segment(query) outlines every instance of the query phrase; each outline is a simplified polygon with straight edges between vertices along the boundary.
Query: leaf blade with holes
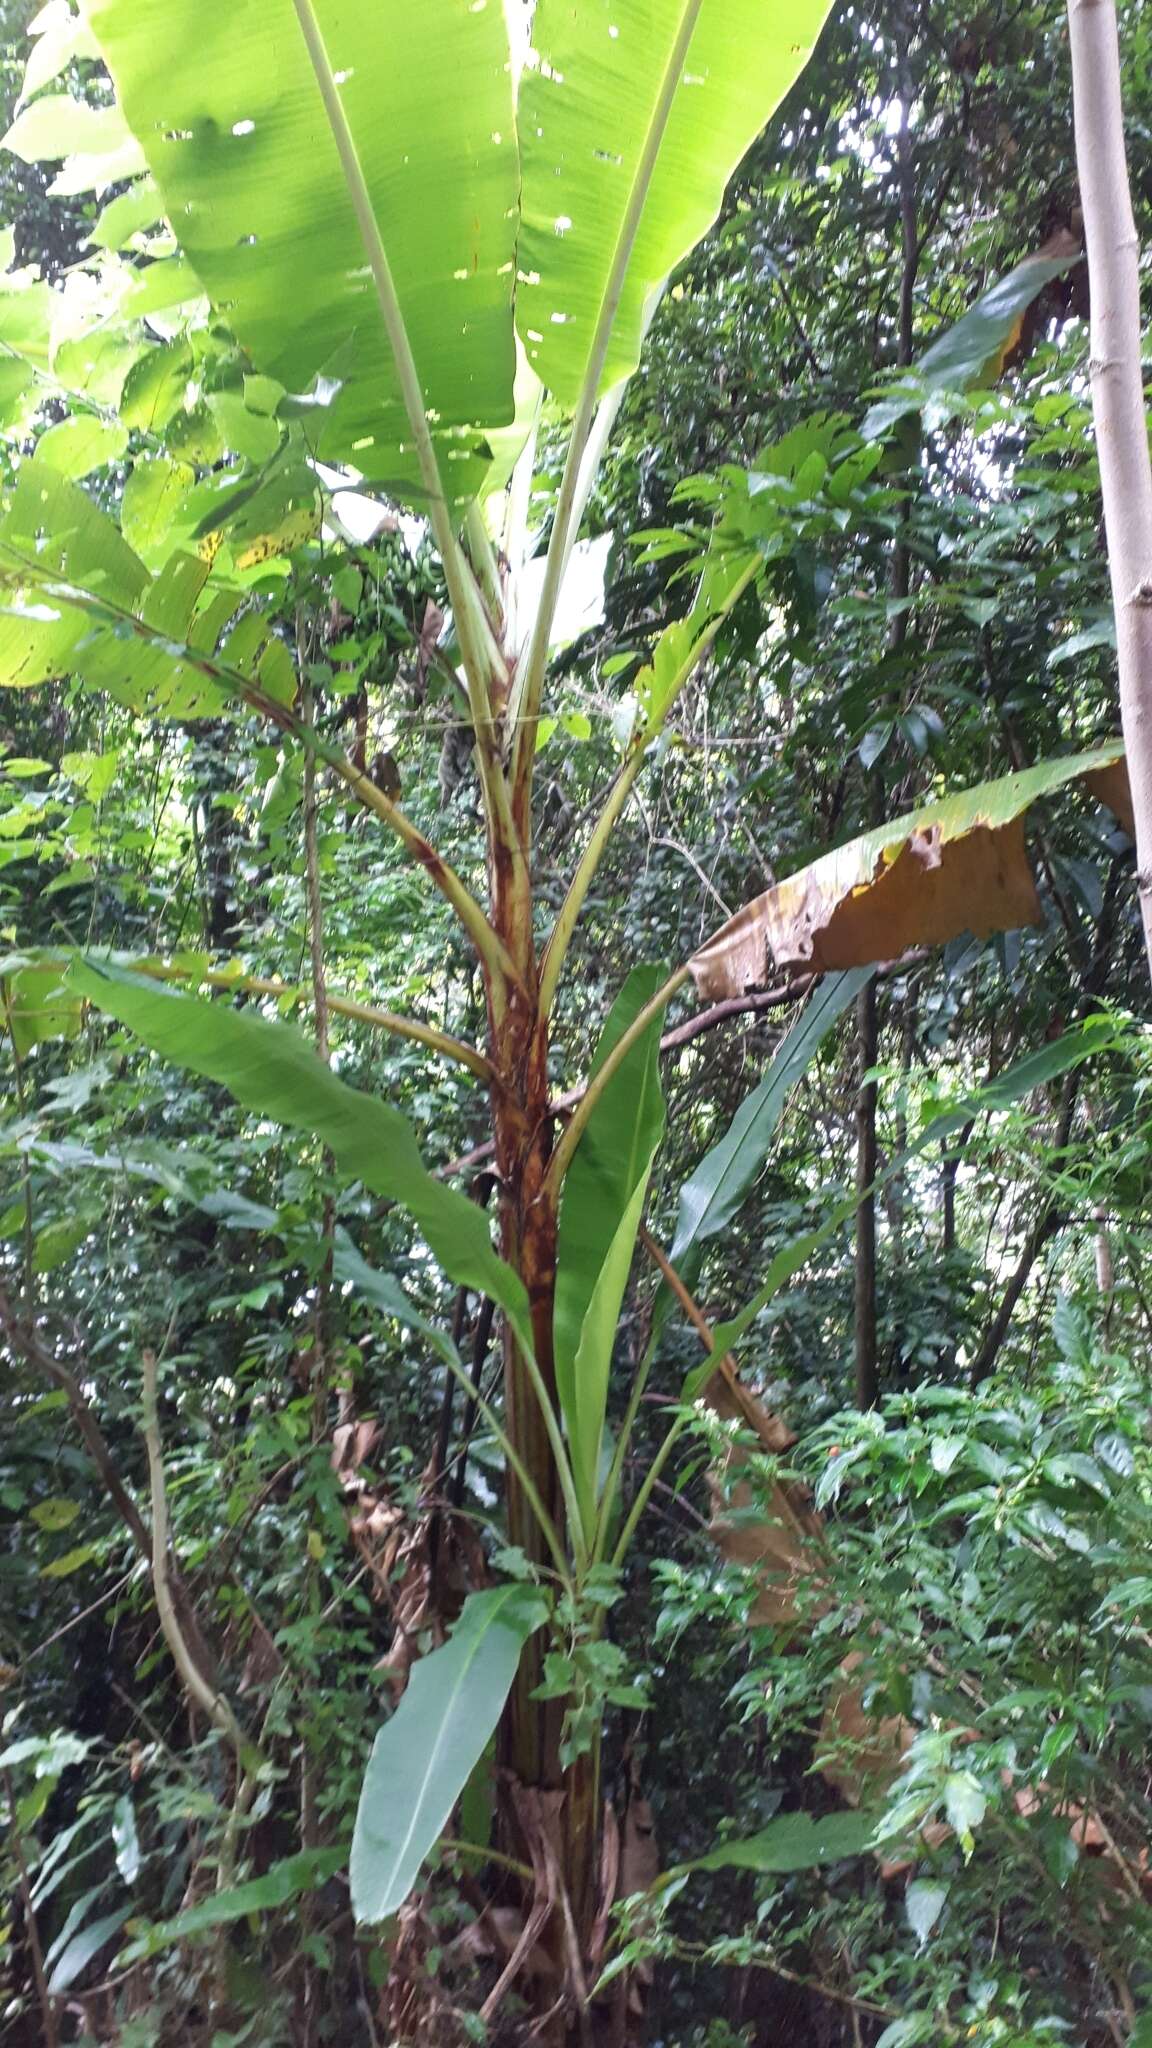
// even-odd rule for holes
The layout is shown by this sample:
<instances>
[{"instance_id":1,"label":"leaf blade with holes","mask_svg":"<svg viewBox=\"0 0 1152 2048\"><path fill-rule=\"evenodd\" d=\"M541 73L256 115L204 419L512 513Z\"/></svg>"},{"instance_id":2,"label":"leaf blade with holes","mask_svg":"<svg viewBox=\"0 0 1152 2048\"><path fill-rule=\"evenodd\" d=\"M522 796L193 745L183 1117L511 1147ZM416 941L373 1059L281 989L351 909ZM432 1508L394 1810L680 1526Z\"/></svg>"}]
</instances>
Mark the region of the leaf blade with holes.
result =
<instances>
[{"instance_id":1,"label":"leaf blade with holes","mask_svg":"<svg viewBox=\"0 0 1152 2048\"><path fill-rule=\"evenodd\" d=\"M828 11L827 0L799 0L787 10L766 12L757 0L675 0L657 9L640 0L598 0L574 7L566 0L539 0L532 28L534 60L525 71L519 96L523 188L517 320L531 366L562 405L575 406L580 398L597 329L617 304L608 352L597 384L606 390L634 369L647 322L666 278L715 220L729 176L805 64Z\"/></svg>"},{"instance_id":2,"label":"leaf blade with holes","mask_svg":"<svg viewBox=\"0 0 1152 2048\"><path fill-rule=\"evenodd\" d=\"M362 1786L353 1839L350 1870L353 1909L359 1923L375 1924L398 1910L411 1891L424 1861L434 1848L503 1710L525 1643L547 1617L544 1598L530 1586L513 1583L469 1596L447 1643L415 1663L399 1707L377 1734Z\"/></svg>"},{"instance_id":3,"label":"leaf blade with holes","mask_svg":"<svg viewBox=\"0 0 1152 2048\"><path fill-rule=\"evenodd\" d=\"M196 0L92 0L88 13L119 94L191 264L256 364L295 394L322 392L309 414L315 454L398 480L413 475L408 427L393 359L383 331L360 231L293 0L220 10L208 39ZM431 0L415 8L390 0L372 10L341 9L334 0L314 0L312 12L327 53L386 250L398 302L441 447L456 458L458 430L511 422L514 363L512 308L518 171L507 34L503 9ZM451 462L478 482L479 465Z\"/></svg>"}]
</instances>

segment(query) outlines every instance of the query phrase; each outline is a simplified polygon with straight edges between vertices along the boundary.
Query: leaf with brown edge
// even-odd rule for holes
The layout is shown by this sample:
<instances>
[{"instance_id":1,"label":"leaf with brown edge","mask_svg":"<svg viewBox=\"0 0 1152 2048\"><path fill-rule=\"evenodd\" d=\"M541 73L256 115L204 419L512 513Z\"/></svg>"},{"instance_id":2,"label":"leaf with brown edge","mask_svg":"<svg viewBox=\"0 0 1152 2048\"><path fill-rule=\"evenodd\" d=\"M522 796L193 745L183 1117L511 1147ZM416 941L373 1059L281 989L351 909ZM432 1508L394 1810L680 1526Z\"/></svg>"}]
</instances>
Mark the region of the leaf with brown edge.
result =
<instances>
[{"instance_id":1,"label":"leaf with brown edge","mask_svg":"<svg viewBox=\"0 0 1152 2048\"><path fill-rule=\"evenodd\" d=\"M1027 335L1034 324L1036 301L1047 286L1083 259L1080 238L1061 225L1037 249L984 291L955 324L943 330L911 367L899 373L898 381L868 409L860 429L864 440L878 440L910 413L917 413L932 397L995 383L1018 350L1027 353Z\"/></svg>"},{"instance_id":2,"label":"leaf with brown edge","mask_svg":"<svg viewBox=\"0 0 1152 2048\"><path fill-rule=\"evenodd\" d=\"M1024 841L1024 814L1034 801L1076 780L1114 771L1124 756L1120 741L1084 753L1046 762L955 794L849 841L753 900L724 925L688 962L700 996L711 1000L740 995L763 984L776 969L821 972L895 960L912 947L941 944L967 930L979 937L1039 921L1040 907Z\"/></svg>"},{"instance_id":3,"label":"leaf with brown edge","mask_svg":"<svg viewBox=\"0 0 1152 2048\"><path fill-rule=\"evenodd\" d=\"M752 1626L790 1626L811 1615L821 1573L822 1517L809 1504L805 1488L776 1479L765 1499L736 1476L754 1453L735 1442L727 1452L724 1475L715 1475L710 1482L714 1510L708 1533L727 1562L756 1573L758 1587L748 1618ZM725 1421L735 1421L755 1435L759 1454L782 1455L796 1440L793 1432L741 1381L728 1359L722 1359L704 1394L709 1406Z\"/></svg>"},{"instance_id":4,"label":"leaf with brown edge","mask_svg":"<svg viewBox=\"0 0 1152 2048\"><path fill-rule=\"evenodd\" d=\"M1112 812L1130 838L1135 839L1135 822L1134 809L1126 762L1122 757L1086 774L1084 780L1091 793L1101 804Z\"/></svg>"}]
</instances>

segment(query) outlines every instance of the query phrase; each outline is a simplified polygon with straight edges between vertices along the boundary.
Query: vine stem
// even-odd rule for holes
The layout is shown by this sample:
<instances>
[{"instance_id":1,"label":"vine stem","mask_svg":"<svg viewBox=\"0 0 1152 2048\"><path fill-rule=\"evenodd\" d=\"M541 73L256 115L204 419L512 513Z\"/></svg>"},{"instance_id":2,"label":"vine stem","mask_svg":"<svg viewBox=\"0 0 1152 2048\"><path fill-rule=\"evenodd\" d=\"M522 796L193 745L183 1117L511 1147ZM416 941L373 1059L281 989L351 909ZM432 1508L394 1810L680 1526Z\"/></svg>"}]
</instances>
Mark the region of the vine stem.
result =
<instances>
[{"instance_id":1,"label":"vine stem","mask_svg":"<svg viewBox=\"0 0 1152 2048\"><path fill-rule=\"evenodd\" d=\"M57 2048L59 2039L54 2002L47 1984L42 1947L33 1905L30 1880L17 1813L16 1795L10 1770L5 1769L4 1779L8 1803L12 1819L11 1838L23 1908L25 1932L37 1997L42 2017L44 2048Z\"/></svg>"}]
</instances>

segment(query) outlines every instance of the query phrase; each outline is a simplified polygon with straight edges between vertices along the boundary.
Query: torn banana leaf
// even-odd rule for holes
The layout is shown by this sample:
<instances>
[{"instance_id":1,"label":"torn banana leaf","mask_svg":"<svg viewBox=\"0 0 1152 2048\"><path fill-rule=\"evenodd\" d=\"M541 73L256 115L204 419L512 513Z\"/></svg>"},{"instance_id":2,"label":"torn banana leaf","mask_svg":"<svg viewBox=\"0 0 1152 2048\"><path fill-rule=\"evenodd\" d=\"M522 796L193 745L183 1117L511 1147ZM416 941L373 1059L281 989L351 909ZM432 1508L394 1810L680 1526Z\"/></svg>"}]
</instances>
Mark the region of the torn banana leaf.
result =
<instances>
[{"instance_id":1,"label":"torn banana leaf","mask_svg":"<svg viewBox=\"0 0 1152 2048\"><path fill-rule=\"evenodd\" d=\"M1040 921L1040 905L1025 845L1024 814L1034 801L1080 779L1113 808L1119 801L1116 772L1123 764L1123 745L1115 742L1092 751L1047 762L955 794L876 829L827 854L748 903L693 956L689 964L700 995L711 1000L727 998L761 986L778 970L829 971L895 960L911 948L941 944L966 931L980 937Z\"/></svg>"}]
</instances>

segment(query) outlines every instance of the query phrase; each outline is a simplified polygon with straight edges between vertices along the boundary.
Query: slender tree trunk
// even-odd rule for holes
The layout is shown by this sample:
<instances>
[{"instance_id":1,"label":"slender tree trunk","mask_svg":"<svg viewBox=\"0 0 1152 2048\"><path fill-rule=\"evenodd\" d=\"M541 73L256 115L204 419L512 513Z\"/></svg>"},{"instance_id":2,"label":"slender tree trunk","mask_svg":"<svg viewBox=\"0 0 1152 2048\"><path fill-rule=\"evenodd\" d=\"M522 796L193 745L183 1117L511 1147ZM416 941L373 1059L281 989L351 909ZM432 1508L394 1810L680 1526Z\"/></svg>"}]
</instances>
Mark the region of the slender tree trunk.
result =
<instances>
[{"instance_id":1,"label":"slender tree trunk","mask_svg":"<svg viewBox=\"0 0 1152 2048\"><path fill-rule=\"evenodd\" d=\"M877 1060L878 1044L876 983L873 975L857 997L857 1042L860 1073L857 1098L857 1138L856 1189L861 1198L857 1210L854 1282L855 1396L858 1407L871 1409L877 1402L879 1391L876 1298L876 1204L874 1194L863 1194L875 1181L877 1162L876 1112L877 1090L875 1081L864 1078Z\"/></svg>"},{"instance_id":2,"label":"slender tree trunk","mask_svg":"<svg viewBox=\"0 0 1152 2048\"><path fill-rule=\"evenodd\" d=\"M858 1062L861 1077L856 1107L856 1187L860 1198L857 1210L854 1288L855 1398L861 1408L873 1407L879 1397L876 1196L865 1192L875 1180L878 1154L876 1126L877 1088L861 1078L878 1059L878 1037L876 979L872 977L858 998L856 1008ZM895 24L897 87L900 111L896 153L902 256L899 292L897 361L906 368L913 355L914 291L919 258L915 172L911 132L911 113L914 91L910 60L910 25L906 10L899 8ZM889 654L899 654L907 636L907 614L902 601L909 595L911 559L902 530L893 541L888 567L889 598L899 604L889 620L886 643ZM878 778L872 788L874 824L883 816L883 793Z\"/></svg>"},{"instance_id":3,"label":"slender tree trunk","mask_svg":"<svg viewBox=\"0 0 1152 2048\"><path fill-rule=\"evenodd\" d=\"M1069 13L1076 147L1088 261L1091 308L1090 372L1117 639L1120 709L1134 809L1139 899L1147 950L1152 965L1152 468L1141 364L1139 248L1131 201L1125 148L1117 23L1113 0L1070 0Z\"/></svg>"}]
</instances>

